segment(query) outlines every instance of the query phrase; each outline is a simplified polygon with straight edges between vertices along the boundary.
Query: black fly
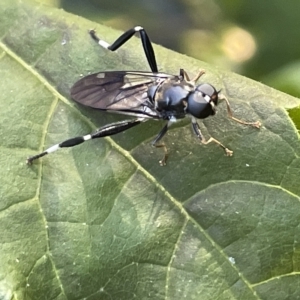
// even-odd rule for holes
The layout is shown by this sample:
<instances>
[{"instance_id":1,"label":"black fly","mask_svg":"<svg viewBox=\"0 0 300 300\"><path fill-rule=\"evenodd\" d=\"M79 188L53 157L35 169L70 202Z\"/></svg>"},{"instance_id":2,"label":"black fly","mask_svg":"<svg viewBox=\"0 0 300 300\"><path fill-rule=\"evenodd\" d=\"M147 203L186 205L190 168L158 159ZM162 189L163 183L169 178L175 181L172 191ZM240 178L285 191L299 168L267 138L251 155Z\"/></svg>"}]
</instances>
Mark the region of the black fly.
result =
<instances>
[{"instance_id":1,"label":"black fly","mask_svg":"<svg viewBox=\"0 0 300 300\"><path fill-rule=\"evenodd\" d=\"M155 56L151 42L145 30L138 25L124 33L111 45L97 37L94 30L89 31L92 38L101 46L111 51L115 51L130 39L136 32L140 33L141 39L145 54L152 72L128 71L112 71L95 73L82 78L71 87L71 97L77 102L90 107L111 112L115 112L136 117L133 119L117 122L102 127L91 134L72 138L55 145L38 154L28 158L26 163L30 164L37 159L61 148L76 146L88 140L113 135L135 126L150 119L167 120L166 124L151 143L154 147L162 147L165 155L159 163L165 166L168 155L168 151L165 145L159 142L166 133L170 125L174 122L185 117L191 117L192 129L203 144L214 142L223 148L229 157L234 153L225 147L222 143L211 137L206 141L203 137L196 119L203 119L215 114L219 100L225 100L229 117L242 124L260 128L260 122L245 122L233 117L228 100L210 84L206 83L196 85L197 80L205 73L201 70L192 81L182 68L177 76L158 72Z\"/></svg>"}]
</instances>

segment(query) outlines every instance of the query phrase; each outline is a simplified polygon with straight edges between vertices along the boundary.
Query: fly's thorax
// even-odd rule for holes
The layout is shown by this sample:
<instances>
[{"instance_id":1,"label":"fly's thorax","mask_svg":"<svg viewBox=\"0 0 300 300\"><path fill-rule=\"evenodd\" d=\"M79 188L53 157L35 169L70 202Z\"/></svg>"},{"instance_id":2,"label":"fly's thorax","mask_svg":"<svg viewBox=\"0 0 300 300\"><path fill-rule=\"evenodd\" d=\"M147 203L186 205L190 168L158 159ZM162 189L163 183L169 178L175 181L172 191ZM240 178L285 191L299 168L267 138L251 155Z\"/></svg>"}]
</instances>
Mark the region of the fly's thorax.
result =
<instances>
[{"instance_id":1,"label":"fly's thorax","mask_svg":"<svg viewBox=\"0 0 300 300\"><path fill-rule=\"evenodd\" d=\"M157 89L155 95L155 106L158 111L167 111L181 114L185 113L186 103L186 98L187 96L193 88L191 85L182 83L183 82L177 82L167 81L160 85Z\"/></svg>"}]
</instances>

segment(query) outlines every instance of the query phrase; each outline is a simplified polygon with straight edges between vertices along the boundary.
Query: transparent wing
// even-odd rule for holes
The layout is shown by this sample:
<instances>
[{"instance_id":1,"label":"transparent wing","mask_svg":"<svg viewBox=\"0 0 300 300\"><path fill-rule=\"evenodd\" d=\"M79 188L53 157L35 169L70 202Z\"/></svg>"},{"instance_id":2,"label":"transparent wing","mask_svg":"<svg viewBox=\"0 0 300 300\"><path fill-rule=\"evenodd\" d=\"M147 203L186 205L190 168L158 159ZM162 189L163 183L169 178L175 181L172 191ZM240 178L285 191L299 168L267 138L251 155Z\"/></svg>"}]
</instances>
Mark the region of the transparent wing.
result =
<instances>
[{"instance_id":1,"label":"transparent wing","mask_svg":"<svg viewBox=\"0 0 300 300\"><path fill-rule=\"evenodd\" d=\"M141 115L150 117L159 118L159 114L155 109L154 103L148 98L148 88L167 79L177 78L177 76L160 73L143 72L121 71L112 71L110 72L101 72L89 75L77 81L71 89L71 96L75 101L87 106L103 110L109 110L122 113L136 115Z\"/></svg>"}]
</instances>

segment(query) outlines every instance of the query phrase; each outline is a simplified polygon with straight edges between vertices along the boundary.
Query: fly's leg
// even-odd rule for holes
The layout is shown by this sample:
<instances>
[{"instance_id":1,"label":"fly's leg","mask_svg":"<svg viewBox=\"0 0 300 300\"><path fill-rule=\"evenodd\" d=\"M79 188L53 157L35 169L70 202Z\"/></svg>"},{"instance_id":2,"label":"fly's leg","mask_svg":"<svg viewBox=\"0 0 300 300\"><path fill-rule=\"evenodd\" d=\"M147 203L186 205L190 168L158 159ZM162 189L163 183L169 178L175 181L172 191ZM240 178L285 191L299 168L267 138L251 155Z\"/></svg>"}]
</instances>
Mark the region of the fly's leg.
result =
<instances>
[{"instance_id":1,"label":"fly's leg","mask_svg":"<svg viewBox=\"0 0 300 300\"><path fill-rule=\"evenodd\" d=\"M191 84L195 84L200 78L202 76L205 74L205 70L199 70L198 74L191 80L189 76L185 70L184 69L180 69L180 76L188 82L193 83Z\"/></svg>"},{"instance_id":2,"label":"fly's leg","mask_svg":"<svg viewBox=\"0 0 300 300\"><path fill-rule=\"evenodd\" d=\"M231 109L230 104L227 98L223 95L219 95L219 100L224 101L225 101L229 118L230 118L235 121L241 124L251 126L258 128L262 127L260 121L252 122L247 122L234 117Z\"/></svg>"},{"instance_id":3,"label":"fly's leg","mask_svg":"<svg viewBox=\"0 0 300 300\"><path fill-rule=\"evenodd\" d=\"M64 141L51 147L40 153L36 155L27 158L27 164L32 164L33 161L42 157L58 150L61 148L69 147L73 147L89 140L97 138L101 138L106 136L110 136L126 130L139 124L146 119L139 118L138 119L122 121L103 126L93 133L88 135L75 137Z\"/></svg>"},{"instance_id":4,"label":"fly's leg","mask_svg":"<svg viewBox=\"0 0 300 300\"><path fill-rule=\"evenodd\" d=\"M111 44L110 44L96 36L95 30L90 30L89 33L94 40L102 47L111 51L115 51L128 41L135 33L139 33L141 38L141 40L143 47L147 60L152 72L157 73L158 71L155 55L150 38L149 37L145 30L140 26L137 26L131 29L130 29L122 34L116 41Z\"/></svg>"},{"instance_id":5,"label":"fly's leg","mask_svg":"<svg viewBox=\"0 0 300 300\"><path fill-rule=\"evenodd\" d=\"M158 143L166 133L171 123L171 121L169 121L163 128L156 137L151 143L151 145L157 148L163 148L164 152L164 156L163 157L159 162L160 165L162 166L166 165L166 162L169 156L169 152L165 144L163 143L158 144Z\"/></svg>"},{"instance_id":6,"label":"fly's leg","mask_svg":"<svg viewBox=\"0 0 300 300\"><path fill-rule=\"evenodd\" d=\"M200 130L200 128L198 124L194 118L192 120L192 125L194 132L201 142L201 143L206 145L212 142L213 142L220 146L225 152L227 156L231 156L233 155L233 151L232 151L226 147L220 142L214 138L212 137L211 137L207 140L206 141L202 134Z\"/></svg>"},{"instance_id":7,"label":"fly's leg","mask_svg":"<svg viewBox=\"0 0 300 300\"><path fill-rule=\"evenodd\" d=\"M169 156L169 151L165 144L166 143L161 143L159 144L158 144L153 145L157 148L162 148L164 152L164 155L162 159L160 160L159 161L160 166L165 166L168 158Z\"/></svg>"},{"instance_id":8,"label":"fly's leg","mask_svg":"<svg viewBox=\"0 0 300 300\"><path fill-rule=\"evenodd\" d=\"M233 155L233 151L224 146L222 143L215 139L216 138L211 137L207 140L205 140L202 136L202 138L201 142L205 145L206 145L212 142L216 143L218 145L223 148L226 154L226 156L231 156Z\"/></svg>"}]
</instances>

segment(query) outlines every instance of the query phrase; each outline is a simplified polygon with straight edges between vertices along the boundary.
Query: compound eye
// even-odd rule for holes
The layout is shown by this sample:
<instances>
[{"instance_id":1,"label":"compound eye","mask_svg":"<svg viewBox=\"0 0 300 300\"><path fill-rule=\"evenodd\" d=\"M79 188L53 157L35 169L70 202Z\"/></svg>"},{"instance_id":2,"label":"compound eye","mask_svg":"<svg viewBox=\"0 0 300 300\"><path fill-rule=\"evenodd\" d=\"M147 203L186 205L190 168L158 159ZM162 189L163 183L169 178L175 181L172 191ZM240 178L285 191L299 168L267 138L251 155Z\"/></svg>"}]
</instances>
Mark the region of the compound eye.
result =
<instances>
[{"instance_id":1,"label":"compound eye","mask_svg":"<svg viewBox=\"0 0 300 300\"><path fill-rule=\"evenodd\" d=\"M211 97L213 94L217 93L216 89L211 85L206 83L202 84L201 84L196 87L196 91L202 92L202 93Z\"/></svg>"},{"instance_id":2,"label":"compound eye","mask_svg":"<svg viewBox=\"0 0 300 300\"><path fill-rule=\"evenodd\" d=\"M202 93L203 98L208 102L213 101L213 102L216 106L218 103L218 93L215 88L211 85L206 83L202 84L201 84L196 87L196 91Z\"/></svg>"},{"instance_id":3,"label":"compound eye","mask_svg":"<svg viewBox=\"0 0 300 300\"><path fill-rule=\"evenodd\" d=\"M204 83L196 87L195 91L190 94L188 98L188 104L187 111L192 115L197 118L203 119L211 115L214 115L216 111L215 110L215 106L217 105L218 97L218 93L214 87L209 84Z\"/></svg>"},{"instance_id":4,"label":"compound eye","mask_svg":"<svg viewBox=\"0 0 300 300\"><path fill-rule=\"evenodd\" d=\"M189 113L195 117L200 119L204 119L210 115L214 114L213 109L209 101L207 101L206 97L210 97L206 95L203 96L203 93L195 91L196 92L193 92L189 95L187 101L188 99L187 112Z\"/></svg>"}]
</instances>

